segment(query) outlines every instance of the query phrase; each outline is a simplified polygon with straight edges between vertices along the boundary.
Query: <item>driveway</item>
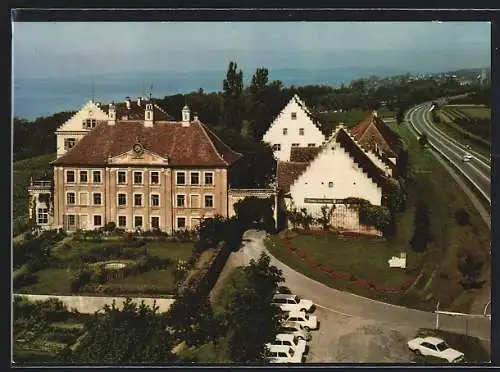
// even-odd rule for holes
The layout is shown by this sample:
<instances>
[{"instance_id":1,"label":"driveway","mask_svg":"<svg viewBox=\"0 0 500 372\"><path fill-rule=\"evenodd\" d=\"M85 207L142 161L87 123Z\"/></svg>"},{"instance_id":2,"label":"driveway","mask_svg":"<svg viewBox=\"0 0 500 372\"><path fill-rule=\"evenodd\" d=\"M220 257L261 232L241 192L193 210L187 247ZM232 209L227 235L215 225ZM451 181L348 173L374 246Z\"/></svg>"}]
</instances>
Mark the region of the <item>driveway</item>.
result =
<instances>
[{"instance_id":1,"label":"driveway","mask_svg":"<svg viewBox=\"0 0 500 372\"><path fill-rule=\"evenodd\" d=\"M406 327L416 330L420 328L435 328L436 317L434 313L411 309L381 302L331 288L308 277L294 270L272 256L266 249L264 244L265 232L254 230L250 230L244 233L244 244L239 255L240 265L247 265L251 258L258 258L263 250L271 256L271 263L281 269L286 280L286 284L292 292L311 300L322 308L338 315L350 316L388 324L394 329L401 327ZM470 318L466 320L462 317L441 316L439 320L439 328L444 330L471 335L486 341L490 341L490 334L491 322L485 318Z\"/></svg>"}]
</instances>

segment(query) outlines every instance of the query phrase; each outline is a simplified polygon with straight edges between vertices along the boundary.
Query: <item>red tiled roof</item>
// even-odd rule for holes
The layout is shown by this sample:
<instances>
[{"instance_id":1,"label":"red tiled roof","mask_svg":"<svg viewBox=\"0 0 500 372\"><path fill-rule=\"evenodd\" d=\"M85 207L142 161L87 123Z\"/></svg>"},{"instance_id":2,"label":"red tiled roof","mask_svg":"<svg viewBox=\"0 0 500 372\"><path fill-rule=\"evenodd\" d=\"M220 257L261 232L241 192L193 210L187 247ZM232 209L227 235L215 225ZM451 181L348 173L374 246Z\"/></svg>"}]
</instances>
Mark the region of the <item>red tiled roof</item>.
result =
<instances>
[{"instance_id":1,"label":"red tiled roof","mask_svg":"<svg viewBox=\"0 0 500 372\"><path fill-rule=\"evenodd\" d=\"M387 125L382 119L371 114L366 118L359 122L356 126L352 128L351 132L356 139L361 143L363 143L363 137L366 131L370 126L374 126L386 142L392 152L388 155L397 156L401 152L402 148L402 143L400 138L397 133L390 129Z\"/></svg>"},{"instance_id":2,"label":"red tiled roof","mask_svg":"<svg viewBox=\"0 0 500 372\"><path fill-rule=\"evenodd\" d=\"M290 187L299 176L304 172L308 165L308 163L300 162L293 162L277 161L277 178L278 188L285 193L289 193Z\"/></svg>"},{"instance_id":3,"label":"red tiled roof","mask_svg":"<svg viewBox=\"0 0 500 372\"><path fill-rule=\"evenodd\" d=\"M188 127L183 127L181 122L155 122L152 127L145 127L142 121L117 121L115 125L101 124L84 137L68 152L53 162L54 165L106 165L109 157L113 157L130 151L139 137L145 149L169 159L169 165L176 166L229 166L243 156L231 149L202 123L198 121L192 121Z\"/></svg>"},{"instance_id":4,"label":"red tiled roof","mask_svg":"<svg viewBox=\"0 0 500 372\"><path fill-rule=\"evenodd\" d=\"M362 170L380 187L384 188L386 183L386 178L382 170L378 168L358 144L349 135L344 128L338 128L334 140L349 153L354 162L359 165ZM319 153L323 149L328 146L328 141L321 147L311 149L317 150L316 155L307 154L307 160L303 162L288 162L278 161L277 172L278 188L286 193L289 192L290 187L300 175L304 172L308 165ZM294 159L296 160L300 159L297 153ZM295 150L300 153L302 150ZM292 152L291 157L292 160Z\"/></svg>"},{"instance_id":5,"label":"red tiled roof","mask_svg":"<svg viewBox=\"0 0 500 372\"><path fill-rule=\"evenodd\" d=\"M313 160L319 152L321 149L321 147L291 147L290 157L290 161L293 162L309 162Z\"/></svg>"}]
</instances>

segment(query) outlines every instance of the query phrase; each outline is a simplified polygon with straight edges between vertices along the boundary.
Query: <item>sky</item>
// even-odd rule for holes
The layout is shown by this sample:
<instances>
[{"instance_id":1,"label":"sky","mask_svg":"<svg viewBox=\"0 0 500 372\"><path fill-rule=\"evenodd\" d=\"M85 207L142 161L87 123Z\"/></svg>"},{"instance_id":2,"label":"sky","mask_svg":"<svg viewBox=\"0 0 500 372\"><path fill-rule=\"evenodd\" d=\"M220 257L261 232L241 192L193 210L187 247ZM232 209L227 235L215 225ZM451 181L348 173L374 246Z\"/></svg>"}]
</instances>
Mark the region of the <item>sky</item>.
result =
<instances>
[{"instance_id":1,"label":"sky","mask_svg":"<svg viewBox=\"0 0 500 372\"><path fill-rule=\"evenodd\" d=\"M239 67L245 70L263 66L269 69L318 69L374 67L403 68L410 70L430 70L445 71L453 69L489 66L490 62L491 39L489 22L139 22L15 22L12 29L13 47L13 72L15 78L31 77L44 78L131 71L226 71L229 60L236 60Z\"/></svg>"}]
</instances>

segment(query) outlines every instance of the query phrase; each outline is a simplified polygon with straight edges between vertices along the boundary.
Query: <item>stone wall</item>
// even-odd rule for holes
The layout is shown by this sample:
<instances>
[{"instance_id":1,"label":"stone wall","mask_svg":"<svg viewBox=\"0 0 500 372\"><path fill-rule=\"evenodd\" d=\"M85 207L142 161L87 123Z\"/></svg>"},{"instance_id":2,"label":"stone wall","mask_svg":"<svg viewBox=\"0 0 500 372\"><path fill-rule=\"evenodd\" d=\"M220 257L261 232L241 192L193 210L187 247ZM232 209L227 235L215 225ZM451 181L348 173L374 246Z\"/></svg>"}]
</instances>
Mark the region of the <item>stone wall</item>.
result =
<instances>
[{"instance_id":1,"label":"stone wall","mask_svg":"<svg viewBox=\"0 0 500 372\"><path fill-rule=\"evenodd\" d=\"M26 298L32 301L45 301L51 298L56 298L62 301L68 308L68 310L75 309L81 313L92 314L103 308L105 304L112 304L113 300L115 300L117 306L121 308L122 304L126 299L126 297L112 297L90 296L72 296L50 295L15 294L13 295ZM140 304L142 300L147 305L151 307L156 300L156 304L159 308L159 312L166 312L175 301L173 298L132 298L133 302Z\"/></svg>"}]
</instances>

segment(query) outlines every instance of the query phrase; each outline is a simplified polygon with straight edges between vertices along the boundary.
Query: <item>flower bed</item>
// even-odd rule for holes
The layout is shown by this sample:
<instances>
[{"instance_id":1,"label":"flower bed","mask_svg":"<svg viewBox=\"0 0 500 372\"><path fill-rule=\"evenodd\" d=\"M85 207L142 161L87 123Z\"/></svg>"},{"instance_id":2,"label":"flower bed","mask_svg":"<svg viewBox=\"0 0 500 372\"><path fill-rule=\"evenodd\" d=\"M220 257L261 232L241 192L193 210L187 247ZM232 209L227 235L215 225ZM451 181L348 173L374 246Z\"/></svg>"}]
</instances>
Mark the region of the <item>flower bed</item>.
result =
<instances>
[{"instance_id":1,"label":"flower bed","mask_svg":"<svg viewBox=\"0 0 500 372\"><path fill-rule=\"evenodd\" d=\"M382 285L356 277L353 275L336 271L330 267L322 264L312 257L309 256L295 247L289 238L281 237L281 240L287 249L294 253L299 258L307 263L309 267L317 269L330 275L332 278L349 281L358 286L364 288L368 288L380 293L398 293L406 291L414 282L416 278L414 277L409 277L399 286L388 286ZM311 230L303 235L331 235L333 232L322 230ZM354 233L352 234L361 234L359 236L373 236L372 234ZM348 235L352 237L356 235Z\"/></svg>"}]
</instances>

